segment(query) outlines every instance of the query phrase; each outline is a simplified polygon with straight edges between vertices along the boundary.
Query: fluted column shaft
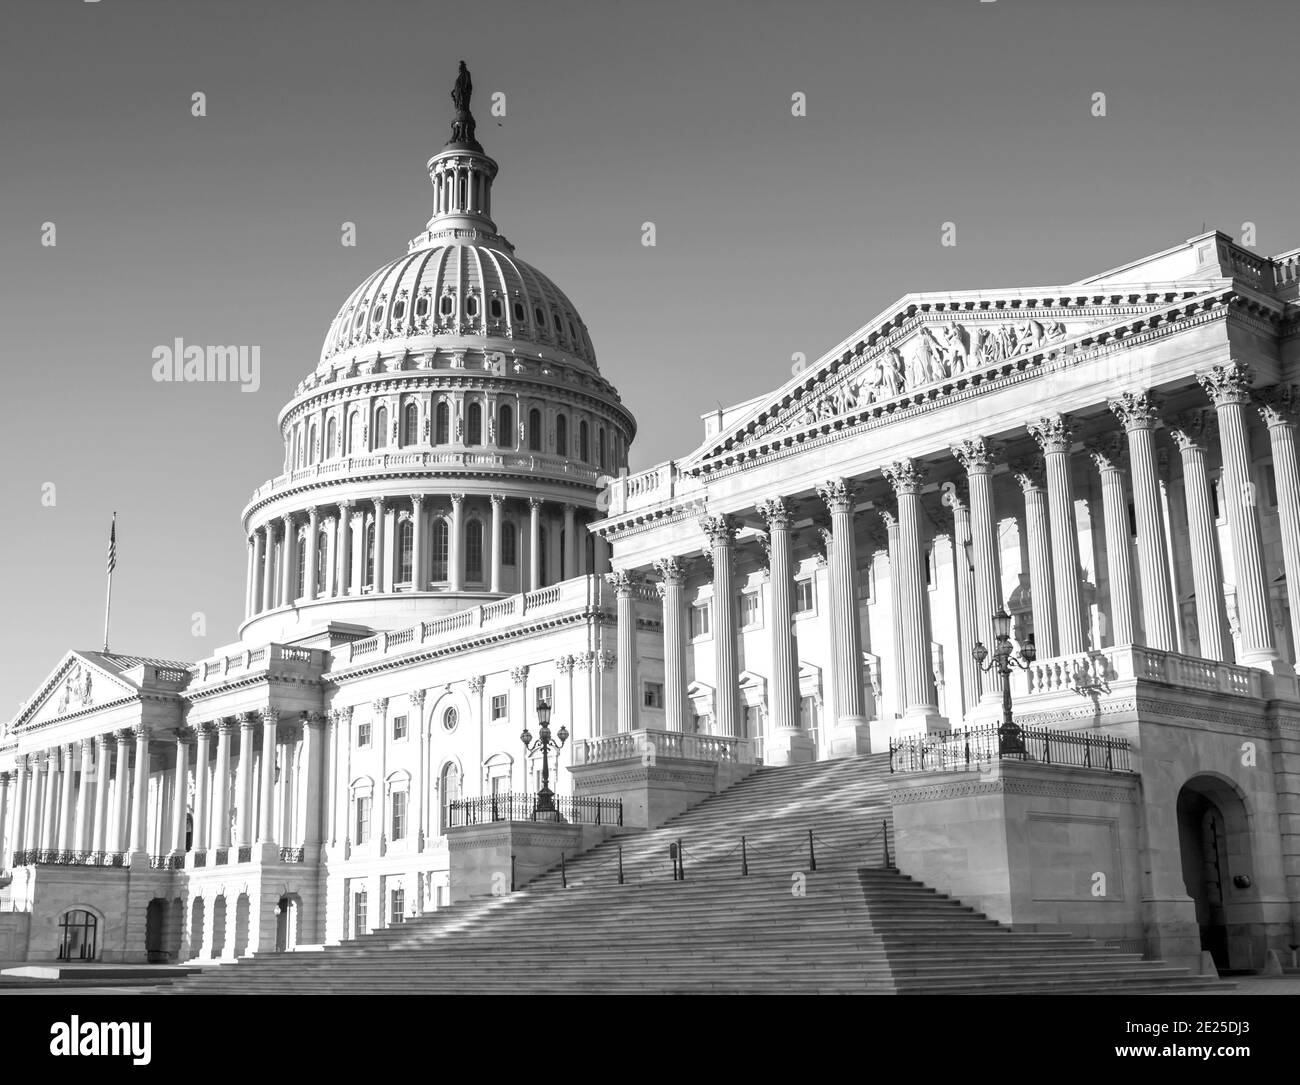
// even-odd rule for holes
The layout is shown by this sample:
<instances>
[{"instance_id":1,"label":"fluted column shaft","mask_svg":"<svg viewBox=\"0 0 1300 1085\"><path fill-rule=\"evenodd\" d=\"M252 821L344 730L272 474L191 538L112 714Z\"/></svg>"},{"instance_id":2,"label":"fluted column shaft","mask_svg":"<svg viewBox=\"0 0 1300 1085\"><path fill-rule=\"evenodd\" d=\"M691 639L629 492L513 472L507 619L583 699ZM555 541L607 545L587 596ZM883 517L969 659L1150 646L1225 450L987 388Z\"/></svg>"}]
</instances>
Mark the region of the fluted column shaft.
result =
<instances>
[{"instance_id":1,"label":"fluted column shaft","mask_svg":"<svg viewBox=\"0 0 1300 1085\"><path fill-rule=\"evenodd\" d=\"M541 533L540 518L541 500L537 498L529 498L530 518L529 557L529 591L534 591L541 587L541 564L540 543Z\"/></svg>"},{"instance_id":2,"label":"fluted column shaft","mask_svg":"<svg viewBox=\"0 0 1300 1085\"><path fill-rule=\"evenodd\" d=\"M303 596L310 601L316 599L317 561L317 539L319 528L319 510L315 505L308 509L308 523L305 558L304 587Z\"/></svg>"},{"instance_id":3,"label":"fluted column shaft","mask_svg":"<svg viewBox=\"0 0 1300 1085\"><path fill-rule=\"evenodd\" d=\"M364 510L359 510L352 515L352 551L351 580L348 594L355 596L363 594L366 581L367 540L367 515Z\"/></svg>"},{"instance_id":4,"label":"fluted column shaft","mask_svg":"<svg viewBox=\"0 0 1300 1085\"><path fill-rule=\"evenodd\" d=\"M337 556L337 577L335 585L335 594L340 597L348 595L352 586L355 582L352 573L351 563L352 547L352 510L350 504L345 501L339 504L336 528L337 538L336 548Z\"/></svg>"},{"instance_id":5,"label":"fluted column shaft","mask_svg":"<svg viewBox=\"0 0 1300 1085\"><path fill-rule=\"evenodd\" d=\"M282 517L283 531L283 540L281 551L283 566L281 571L280 602L282 606L291 606L296 598L296 577L297 573L296 550L296 531L292 514L287 514Z\"/></svg>"},{"instance_id":6,"label":"fluted column shaft","mask_svg":"<svg viewBox=\"0 0 1300 1085\"><path fill-rule=\"evenodd\" d=\"M832 479L818 486L818 493L829 511L831 524L831 541L827 557L830 569L831 607L831 655L836 721L840 725L857 725L865 722L862 667L861 634L857 610L857 579L853 495L845 479Z\"/></svg>"},{"instance_id":7,"label":"fluted column shaft","mask_svg":"<svg viewBox=\"0 0 1300 1085\"><path fill-rule=\"evenodd\" d=\"M504 498L498 494L492 494L491 499L490 573L490 592L501 592L503 507Z\"/></svg>"},{"instance_id":8,"label":"fluted column shaft","mask_svg":"<svg viewBox=\"0 0 1300 1085\"><path fill-rule=\"evenodd\" d=\"M974 707L979 698L978 669L972 661L972 651L977 638L975 630L975 594L973 570L970 558L971 550L971 522L968 502L954 494L951 499L945 497L945 502L951 509L953 517L953 529L952 542L955 573L958 632L958 652L960 665L963 715Z\"/></svg>"},{"instance_id":9,"label":"fluted column shaft","mask_svg":"<svg viewBox=\"0 0 1300 1085\"><path fill-rule=\"evenodd\" d=\"M386 551L388 543L386 531L386 517L385 500L381 498L374 498L374 548L371 572L372 592L378 594L388 590L386 579Z\"/></svg>"},{"instance_id":10,"label":"fluted column shaft","mask_svg":"<svg viewBox=\"0 0 1300 1085\"><path fill-rule=\"evenodd\" d=\"M188 761L189 749L188 734L181 732L176 735L176 746L173 795L171 853L179 856L186 852L186 811L188 788Z\"/></svg>"},{"instance_id":11,"label":"fluted column shaft","mask_svg":"<svg viewBox=\"0 0 1300 1085\"><path fill-rule=\"evenodd\" d=\"M111 746L109 737L105 735L98 735L95 741L95 786L93 824L89 849L95 852L103 852L109 850L109 809Z\"/></svg>"},{"instance_id":12,"label":"fluted column shaft","mask_svg":"<svg viewBox=\"0 0 1300 1085\"><path fill-rule=\"evenodd\" d=\"M769 599L772 653L769 710L773 726L779 730L798 730L800 726L797 641L794 633L793 566L791 532L792 516L783 499L778 497L760 503L758 510L767 522L769 543Z\"/></svg>"},{"instance_id":13,"label":"fluted column shaft","mask_svg":"<svg viewBox=\"0 0 1300 1085\"><path fill-rule=\"evenodd\" d=\"M624 732L636 729L638 716L636 612L632 577L625 569L607 575L616 593L617 648L617 715L619 731Z\"/></svg>"},{"instance_id":14,"label":"fluted column shaft","mask_svg":"<svg viewBox=\"0 0 1300 1085\"><path fill-rule=\"evenodd\" d=\"M560 579L567 579L576 575L577 538L575 516L575 506L566 503L563 508L563 528L564 532L563 565Z\"/></svg>"},{"instance_id":15,"label":"fluted column shaft","mask_svg":"<svg viewBox=\"0 0 1300 1085\"><path fill-rule=\"evenodd\" d=\"M1045 659L1057 656L1056 603L1053 575L1048 502L1042 476L1046 465L1026 464L1013 468L1024 495L1026 536L1030 574L1030 593L1036 651Z\"/></svg>"},{"instance_id":16,"label":"fluted column shaft","mask_svg":"<svg viewBox=\"0 0 1300 1085\"><path fill-rule=\"evenodd\" d=\"M1224 661L1229 658L1228 633L1222 587L1223 579L1206 460L1205 421L1200 412L1192 412L1170 424L1170 434L1180 450L1188 524L1200 654L1207 659Z\"/></svg>"},{"instance_id":17,"label":"fluted column shaft","mask_svg":"<svg viewBox=\"0 0 1300 1085\"><path fill-rule=\"evenodd\" d=\"M262 597L261 593L262 583L262 573L264 562L264 538L263 533L260 529L254 531L251 537L252 545L252 552L251 566L249 572L250 580L248 588L248 596L246 612L246 617L251 617L262 609Z\"/></svg>"},{"instance_id":18,"label":"fluted column shaft","mask_svg":"<svg viewBox=\"0 0 1300 1085\"><path fill-rule=\"evenodd\" d=\"M701 524L710 542L713 567L713 636L715 656L715 726L717 734L732 737L740 735L739 674L736 645L737 627L733 594L734 526L727 516L715 516L702 519Z\"/></svg>"},{"instance_id":19,"label":"fluted column shaft","mask_svg":"<svg viewBox=\"0 0 1300 1085\"><path fill-rule=\"evenodd\" d=\"M1249 400L1249 375L1243 366L1218 366L1209 374L1199 374L1198 378L1214 403L1219 426L1222 461L1223 490L1233 551L1233 560L1241 641L1241 664L1268 667L1279 660L1273 637L1268 594L1265 583L1256 494L1250 471L1250 449L1244 412Z\"/></svg>"},{"instance_id":20,"label":"fluted column shaft","mask_svg":"<svg viewBox=\"0 0 1300 1085\"><path fill-rule=\"evenodd\" d=\"M41 850L51 850L57 848L57 822L60 766L59 749L57 746L46 751L45 775L42 798L42 812L40 846Z\"/></svg>"},{"instance_id":21,"label":"fluted column shaft","mask_svg":"<svg viewBox=\"0 0 1300 1085\"><path fill-rule=\"evenodd\" d=\"M1297 402L1294 388L1274 389L1260 410L1269 432L1287 591L1294 650L1300 655L1300 470L1298 466L1295 431Z\"/></svg>"},{"instance_id":22,"label":"fluted column shaft","mask_svg":"<svg viewBox=\"0 0 1300 1085\"><path fill-rule=\"evenodd\" d=\"M10 776L9 771L0 771L0 869L9 869L11 864L8 860L9 846L6 842L7 823L10 819L8 813L8 807Z\"/></svg>"},{"instance_id":23,"label":"fluted column shaft","mask_svg":"<svg viewBox=\"0 0 1300 1085\"><path fill-rule=\"evenodd\" d=\"M412 552L411 575L412 591L422 591L427 589L427 579L425 571L426 557L426 518L422 495L416 494L411 496L412 508Z\"/></svg>"},{"instance_id":24,"label":"fluted column shaft","mask_svg":"<svg viewBox=\"0 0 1300 1085\"><path fill-rule=\"evenodd\" d=\"M128 731L120 731L116 737L116 758L114 792L114 818L111 851L115 853L125 852L127 848L129 819L130 769L130 736Z\"/></svg>"},{"instance_id":25,"label":"fluted column shaft","mask_svg":"<svg viewBox=\"0 0 1300 1085\"><path fill-rule=\"evenodd\" d=\"M897 497L899 533L898 549L899 565L899 596L904 618L903 631L904 716L938 716L938 701L931 657L931 622L925 584L925 560L922 545L920 492L923 480L923 470L911 460L897 462L884 469Z\"/></svg>"},{"instance_id":26,"label":"fluted column shaft","mask_svg":"<svg viewBox=\"0 0 1300 1085\"><path fill-rule=\"evenodd\" d=\"M209 846L209 830L210 826L209 811L209 748L211 725L205 722L195 726L197 738L194 768L195 778L195 790L193 820L193 847L196 852L205 851Z\"/></svg>"},{"instance_id":27,"label":"fluted column shaft","mask_svg":"<svg viewBox=\"0 0 1300 1085\"><path fill-rule=\"evenodd\" d=\"M149 730L146 726L135 727L135 754L133 798L134 809L132 819L131 852L140 852L146 849L148 842L147 834L148 782L150 762L149 747Z\"/></svg>"},{"instance_id":28,"label":"fluted column shaft","mask_svg":"<svg viewBox=\"0 0 1300 1085\"><path fill-rule=\"evenodd\" d=\"M263 738L261 760L261 786L258 837L260 844L274 844L274 817L276 738L278 712L273 709L262 712L263 728Z\"/></svg>"},{"instance_id":29,"label":"fluted column shaft","mask_svg":"<svg viewBox=\"0 0 1300 1085\"><path fill-rule=\"evenodd\" d=\"M1126 393L1108 405L1123 423L1128 442L1135 512L1138 532L1138 551L1144 633L1147 646L1163 651L1177 651L1177 643L1174 628L1167 562L1168 549L1165 534L1152 433L1155 420L1155 403L1144 393Z\"/></svg>"},{"instance_id":30,"label":"fluted column shaft","mask_svg":"<svg viewBox=\"0 0 1300 1085\"><path fill-rule=\"evenodd\" d=\"M61 802L58 835L58 848L63 851L70 851L74 848L75 832L75 806L74 802L76 777L75 770L75 747L71 742L61 746L63 764Z\"/></svg>"},{"instance_id":31,"label":"fluted column shaft","mask_svg":"<svg viewBox=\"0 0 1300 1085\"><path fill-rule=\"evenodd\" d=\"M464 583L464 566L463 555L464 547L463 494L451 494L452 513L449 537L449 585L451 591L462 591Z\"/></svg>"},{"instance_id":32,"label":"fluted column shaft","mask_svg":"<svg viewBox=\"0 0 1300 1085\"><path fill-rule=\"evenodd\" d=\"M216 848L228 848L230 844L230 773L231 737L234 725L231 719L221 719L217 726L217 748L213 787L211 845Z\"/></svg>"},{"instance_id":33,"label":"fluted column shaft","mask_svg":"<svg viewBox=\"0 0 1300 1085\"><path fill-rule=\"evenodd\" d=\"M98 778L98 765L95 759L93 737L80 740L79 749L81 766L75 820L75 832L70 846L73 850L84 852L90 850L92 824L94 815L92 786Z\"/></svg>"},{"instance_id":34,"label":"fluted column shaft","mask_svg":"<svg viewBox=\"0 0 1300 1085\"><path fill-rule=\"evenodd\" d=\"M31 784L25 821L25 842L28 849L39 849L45 847L42 838L43 829L44 791L46 775L48 768L48 753L42 752L31 756Z\"/></svg>"},{"instance_id":35,"label":"fluted column shaft","mask_svg":"<svg viewBox=\"0 0 1300 1085\"><path fill-rule=\"evenodd\" d=\"M1123 451L1121 439L1116 434L1091 447L1090 452L1099 471L1100 478L1107 559L1111 644L1116 645L1134 644L1130 539L1127 505L1122 465Z\"/></svg>"},{"instance_id":36,"label":"fluted column shaft","mask_svg":"<svg viewBox=\"0 0 1300 1085\"><path fill-rule=\"evenodd\" d=\"M992 480L995 452L993 443L982 437L977 437L962 442L951 449L967 473L969 496L975 589L975 639L989 644L993 643L993 615L1003 607L1000 565ZM982 701L997 701L1001 700L1001 687L996 675L980 671L978 678Z\"/></svg>"},{"instance_id":37,"label":"fluted column shaft","mask_svg":"<svg viewBox=\"0 0 1300 1085\"><path fill-rule=\"evenodd\" d=\"M1067 656L1084 652L1086 645L1080 591L1080 571L1078 536L1075 519L1070 450L1071 436L1067 421L1062 416L1050 416L1028 427L1041 449L1045 460L1058 640L1057 653Z\"/></svg>"},{"instance_id":38,"label":"fluted column shaft","mask_svg":"<svg viewBox=\"0 0 1300 1085\"><path fill-rule=\"evenodd\" d=\"M677 558L668 558L654 563L661 580L657 587L662 600L662 618L664 642L665 682L665 724L668 731L685 732L688 717L686 643L684 594L685 570Z\"/></svg>"},{"instance_id":39,"label":"fluted column shaft","mask_svg":"<svg viewBox=\"0 0 1300 1085\"><path fill-rule=\"evenodd\" d=\"M254 720L251 713L243 713L239 716L240 734L240 752L236 775L236 817L235 844L239 847L248 847L252 842L254 796L252 771L255 752Z\"/></svg>"},{"instance_id":40,"label":"fluted column shaft","mask_svg":"<svg viewBox=\"0 0 1300 1085\"><path fill-rule=\"evenodd\" d=\"M274 608L276 604L274 571L275 567L275 538L273 525L269 523L260 528L260 532L265 540L263 559L262 592L262 610L266 611Z\"/></svg>"},{"instance_id":41,"label":"fluted column shaft","mask_svg":"<svg viewBox=\"0 0 1300 1085\"><path fill-rule=\"evenodd\" d=\"M10 840L8 853L4 851L2 835L0 838L0 865L7 869L12 866L11 858L13 854L26 849L26 806L28 791L28 765L29 759L27 755L19 755L16 759L12 815L10 817Z\"/></svg>"}]
</instances>

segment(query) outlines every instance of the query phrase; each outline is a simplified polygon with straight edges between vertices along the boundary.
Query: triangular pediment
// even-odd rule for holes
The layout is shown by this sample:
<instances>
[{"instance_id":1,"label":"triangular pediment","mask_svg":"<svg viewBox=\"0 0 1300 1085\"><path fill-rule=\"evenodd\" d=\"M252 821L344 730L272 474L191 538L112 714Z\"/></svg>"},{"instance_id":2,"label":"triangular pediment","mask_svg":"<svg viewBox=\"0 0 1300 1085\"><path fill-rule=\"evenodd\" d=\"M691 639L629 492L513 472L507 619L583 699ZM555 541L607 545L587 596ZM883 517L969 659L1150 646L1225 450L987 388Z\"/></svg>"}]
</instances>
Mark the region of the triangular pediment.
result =
<instances>
[{"instance_id":1,"label":"triangular pediment","mask_svg":"<svg viewBox=\"0 0 1300 1085\"><path fill-rule=\"evenodd\" d=\"M1082 289L1078 285L992 294L954 295L909 295L746 412L680 464L685 471L820 431L891 411L1031 367L1067 359L1129 335L1136 328L1167 327L1232 285L1230 280L1202 280Z\"/></svg>"},{"instance_id":2,"label":"triangular pediment","mask_svg":"<svg viewBox=\"0 0 1300 1085\"><path fill-rule=\"evenodd\" d=\"M60 718L75 716L96 708L137 696L140 688L114 669L118 662L127 658L73 650L67 653L16 716L7 730L15 734Z\"/></svg>"}]
</instances>

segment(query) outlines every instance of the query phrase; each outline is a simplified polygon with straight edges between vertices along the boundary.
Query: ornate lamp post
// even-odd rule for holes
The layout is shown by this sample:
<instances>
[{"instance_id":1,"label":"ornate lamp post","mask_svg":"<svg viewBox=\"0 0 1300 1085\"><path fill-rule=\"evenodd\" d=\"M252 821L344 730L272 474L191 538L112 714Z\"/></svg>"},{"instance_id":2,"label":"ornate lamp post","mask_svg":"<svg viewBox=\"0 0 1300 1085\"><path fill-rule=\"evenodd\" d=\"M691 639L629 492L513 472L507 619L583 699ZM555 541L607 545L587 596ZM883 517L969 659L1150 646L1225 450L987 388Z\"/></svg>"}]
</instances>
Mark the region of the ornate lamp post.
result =
<instances>
[{"instance_id":1,"label":"ornate lamp post","mask_svg":"<svg viewBox=\"0 0 1300 1085\"><path fill-rule=\"evenodd\" d=\"M1003 720L999 730L999 755L1018 754L1023 758L1027 753L1020 728L1013 722L1010 675L1016 666L1027 670L1037 657L1032 634L1028 635L1018 657L1014 655L1010 639L1011 619L1003 607L993 617L993 628L996 642L991 654L982 642L975 643L972 655L982 671L1000 674L1002 681Z\"/></svg>"},{"instance_id":2,"label":"ornate lamp post","mask_svg":"<svg viewBox=\"0 0 1300 1085\"><path fill-rule=\"evenodd\" d=\"M551 708L547 701L543 700L537 704L537 716L539 724L539 730L536 743L526 726L520 736L526 752L526 757L541 751L543 756L542 773L542 785L539 791L536 812L540 814L557 815L553 802L553 793L549 787L549 749L554 748L557 752L563 747L569 736L565 727L561 725L556 735L556 739L552 739L549 724Z\"/></svg>"}]
</instances>

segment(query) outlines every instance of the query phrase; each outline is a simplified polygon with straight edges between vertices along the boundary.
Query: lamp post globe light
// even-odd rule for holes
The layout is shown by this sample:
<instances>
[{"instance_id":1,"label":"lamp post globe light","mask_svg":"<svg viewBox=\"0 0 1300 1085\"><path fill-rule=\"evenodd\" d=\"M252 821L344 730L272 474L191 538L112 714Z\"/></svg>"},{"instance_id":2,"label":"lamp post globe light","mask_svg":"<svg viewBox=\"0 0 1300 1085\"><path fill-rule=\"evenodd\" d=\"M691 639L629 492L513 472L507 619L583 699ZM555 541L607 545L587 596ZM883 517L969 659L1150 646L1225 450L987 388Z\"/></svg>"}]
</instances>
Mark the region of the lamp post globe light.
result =
<instances>
[{"instance_id":1,"label":"lamp post globe light","mask_svg":"<svg viewBox=\"0 0 1300 1085\"><path fill-rule=\"evenodd\" d=\"M550 815L548 820L558 820L558 815L553 802L553 793L549 786L549 749L554 748L558 752L565 744L569 736L565 727L561 725L553 740L549 725L551 708L548 701L544 699L537 704L536 710L539 727L536 743L526 725L520 737L525 749L525 756L531 756L540 750L542 754L542 776L541 787L538 793L535 814L540 815Z\"/></svg>"},{"instance_id":2,"label":"lamp post globe light","mask_svg":"<svg viewBox=\"0 0 1300 1085\"><path fill-rule=\"evenodd\" d=\"M976 642L972 653L977 664L984 672L994 672L1001 676L1003 717L999 730L999 756L1018 755L1023 759L1027 754L1021 730L1013 721L1010 676L1016 666L1027 670L1037 657L1032 633L1028 635L1018 655L1014 654L1010 636L1012 619L1002 607L993 617L994 646L991 653L982 642Z\"/></svg>"}]
</instances>

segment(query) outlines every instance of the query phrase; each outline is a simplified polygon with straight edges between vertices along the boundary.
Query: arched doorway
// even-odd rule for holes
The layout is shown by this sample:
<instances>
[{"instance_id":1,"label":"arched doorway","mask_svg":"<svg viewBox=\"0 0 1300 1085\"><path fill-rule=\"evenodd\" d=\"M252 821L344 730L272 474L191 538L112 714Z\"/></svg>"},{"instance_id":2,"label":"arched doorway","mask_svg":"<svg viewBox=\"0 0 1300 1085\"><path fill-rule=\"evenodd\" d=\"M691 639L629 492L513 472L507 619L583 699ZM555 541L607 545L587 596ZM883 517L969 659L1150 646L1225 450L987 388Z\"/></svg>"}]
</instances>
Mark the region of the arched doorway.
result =
<instances>
[{"instance_id":1,"label":"arched doorway","mask_svg":"<svg viewBox=\"0 0 1300 1085\"><path fill-rule=\"evenodd\" d=\"M1233 785L1223 778L1206 774L1192 778L1179 790L1177 812L1182 870L1186 891L1194 900L1202 950L1210 953L1218 970L1253 968L1248 926L1256 908L1252 884L1249 820L1244 802Z\"/></svg>"},{"instance_id":2,"label":"arched doorway","mask_svg":"<svg viewBox=\"0 0 1300 1085\"><path fill-rule=\"evenodd\" d=\"M249 897L247 893L242 893L237 897L235 914L234 945L233 952L236 957L245 956L248 950L250 907Z\"/></svg>"},{"instance_id":3,"label":"arched doorway","mask_svg":"<svg viewBox=\"0 0 1300 1085\"><path fill-rule=\"evenodd\" d=\"M167 901L162 898L152 898L147 907L145 929L146 958L148 963L165 963L168 958L164 943L164 929L166 921Z\"/></svg>"},{"instance_id":4,"label":"arched doorway","mask_svg":"<svg viewBox=\"0 0 1300 1085\"><path fill-rule=\"evenodd\" d=\"M276 918L276 952L286 952L295 948L298 940L301 900L296 893L282 896L277 903L275 912Z\"/></svg>"},{"instance_id":5,"label":"arched doorway","mask_svg":"<svg viewBox=\"0 0 1300 1085\"><path fill-rule=\"evenodd\" d=\"M205 935L206 911L205 902L202 896L194 899L191 908L190 941L190 958L199 958L202 954Z\"/></svg>"},{"instance_id":6,"label":"arched doorway","mask_svg":"<svg viewBox=\"0 0 1300 1085\"><path fill-rule=\"evenodd\" d=\"M212 920L212 959L221 959L224 955L226 947L227 906L225 895L217 896L214 902Z\"/></svg>"},{"instance_id":7,"label":"arched doorway","mask_svg":"<svg viewBox=\"0 0 1300 1085\"><path fill-rule=\"evenodd\" d=\"M76 960L83 961L96 959L97 949L98 920L94 914L83 909L71 909L62 915L59 922L60 936L58 960Z\"/></svg>"}]
</instances>

